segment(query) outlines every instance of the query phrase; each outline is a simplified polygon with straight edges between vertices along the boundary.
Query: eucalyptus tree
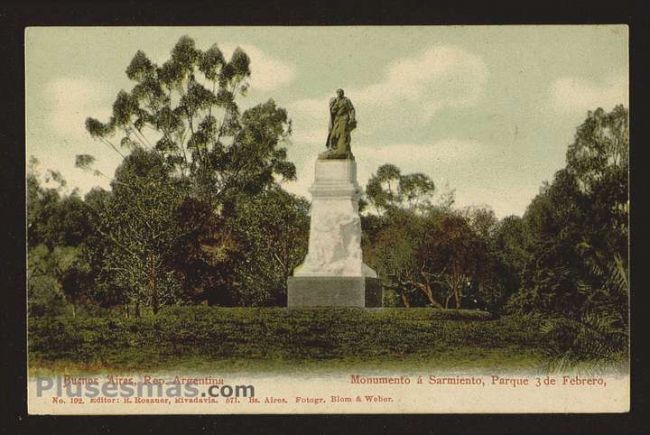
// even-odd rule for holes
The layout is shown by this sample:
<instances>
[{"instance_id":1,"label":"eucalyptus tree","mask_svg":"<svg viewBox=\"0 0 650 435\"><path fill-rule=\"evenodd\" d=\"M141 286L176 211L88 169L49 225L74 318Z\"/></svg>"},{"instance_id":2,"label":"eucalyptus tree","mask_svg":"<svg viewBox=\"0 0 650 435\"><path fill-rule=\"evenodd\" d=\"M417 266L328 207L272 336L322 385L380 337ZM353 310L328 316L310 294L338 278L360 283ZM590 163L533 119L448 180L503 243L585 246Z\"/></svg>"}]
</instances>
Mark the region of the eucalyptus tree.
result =
<instances>
[{"instance_id":1,"label":"eucalyptus tree","mask_svg":"<svg viewBox=\"0 0 650 435\"><path fill-rule=\"evenodd\" d=\"M228 60L216 44L205 50L198 49L193 39L184 35L175 45L168 60L158 65L142 51L137 52L126 69L126 76L135 83L130 91L121 90L114 101L110 118L103 122L94 118L86 118L86 128L91 136L123 157L123 162L111 182L112 191L93 213L95 225L106 244L100 244L103 254L93 256L101 263L103 284L124 290L135 306L149 305L155 313L160 305L177 300L189 268L177 255L188 251L208 250L210 255L196 255L192 258L213 257L214 243L201 243L206 239L223 243L231 239L213 234L224 229L218 226L239 195L255 195L265 190L277 180L295 179L295 166L287 160L287 151L282 145L291 133L291 124L286 111L270 100L241 112L236 99L247 94L251 73L249 56L237 47ZM77 166L92 171L93 155L78 155ZM207 212L182 215L190 203ZM194 243L197 249L191 249L182 243ZM217 251L232 253L232 249L223 247ZM196 231L207 231L211 234L198 235Z\"/></svg>"},{"instance_id":2,"label":"eucalyptus tree","mask_svg":"<svg viewBox=\"0 0 650 435\"><path fill-rule=\"evenodd\" d=\"M403 174L399 168L392 164L384 164L377 169L376 173L371 176L366 187L366 197L377 213L381 214L398 208L416 212L424 210L431 205L431 201L435 190L435 183L426 175L421 173Z\"/></svg>"},{"instance_id":3,"label":"eucalyptus tree","mask_svg":"<svg viewBox=\"0 0 650 435\"><path fill-rule=\"evenodd\" d=\"M241 189L257 191L272 182L274 176L292 180L295 176L295 168L287 159L286 149L280 146L292 130L286 111L270 100L240 113L236 98L247 94L251 74L250 59L244 51L237 47L228 61L216 44L204 51L196 47L194 40L184 35L175 45L168 60L159 65L150 60L142 50L137 52L126 69L126 76L136 83L129 92L121 90L114 101L110 118L105 123L93 118L86 119L86 130L95 138L124 157L134 148L141 148L152 152L179 177L188 179L192 194L215 203L221 201L231 191Z\"/></svg>"}]
</instances>

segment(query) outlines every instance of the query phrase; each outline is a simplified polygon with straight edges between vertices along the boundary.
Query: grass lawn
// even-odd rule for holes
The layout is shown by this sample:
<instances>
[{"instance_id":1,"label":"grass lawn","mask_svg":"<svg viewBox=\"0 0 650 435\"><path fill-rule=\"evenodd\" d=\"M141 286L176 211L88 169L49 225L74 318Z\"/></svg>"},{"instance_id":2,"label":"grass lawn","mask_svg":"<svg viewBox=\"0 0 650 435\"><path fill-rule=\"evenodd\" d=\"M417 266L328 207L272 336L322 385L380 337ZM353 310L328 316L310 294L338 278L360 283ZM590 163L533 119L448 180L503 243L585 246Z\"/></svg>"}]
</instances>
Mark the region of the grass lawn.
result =
<instances>
[{"instance_id":1,"label":"grass lawn","mask_svg":"<svg viewBox=\"0 0 650 435\"><path fill-rule=\"evenodd\" d=\"M307 374L359 370L370 371L505 372L547 372L552 361L542 326L544 319L528 317L495 317L483 312L462 310L408 309L387 308L370 310L343 308L310 309L262 308L229 308L194 306L167 309L155 316L128 319L111 316L40 318L29 320L29 355L30 375L61 373L74 374L113 371L128 372L156 371L207 372L303 373Z\"/></svg>"},{"instance_id":2,"label":"grass lawn","mask_svg":"<svg viewBox=\"0 0 650 435\"><path fill-rule=\"evenodd\" d=\"M283 373L312 374L345 371L418 371L435 370L439 372L466 372L477 371L495 373L506 372L510 373L517 372L546 371L547 359L537 351L523 351L519 349L477 350L470 348L453 349L431 356L412 355L379 359L354 358L348 357L339 359L323 360L246 359L240 358L215 359L203 358L197 356L179 357L162 361L139 361L130 360L110 364L98 363L87 363L69 360L49 361L42 360L30 361L30 375L34 376L59 373L74 374L104 373L108 371L135 372L150 371L158 373L165 372L192 372L205 373L209 372L248 373Z\"/></svg>"}]
</instances>

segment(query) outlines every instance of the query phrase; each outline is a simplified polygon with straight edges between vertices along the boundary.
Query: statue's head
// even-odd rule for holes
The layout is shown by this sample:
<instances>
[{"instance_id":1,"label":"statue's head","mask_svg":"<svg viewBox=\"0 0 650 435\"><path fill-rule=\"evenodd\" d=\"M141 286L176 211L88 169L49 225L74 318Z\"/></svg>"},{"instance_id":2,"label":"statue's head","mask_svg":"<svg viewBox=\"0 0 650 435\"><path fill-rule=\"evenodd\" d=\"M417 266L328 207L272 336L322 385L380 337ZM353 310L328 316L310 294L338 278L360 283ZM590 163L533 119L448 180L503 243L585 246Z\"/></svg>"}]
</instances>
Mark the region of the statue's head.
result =
<instances>
[{"instance_id":1,"label":"statue's head","mask_svg":"<svg viewBox=\"0 0 650 435\"><path fill-rule=\"evenodd\" d=\"M344 92L343 89L338 89L337 88L336 93L339 98L344 96Z\"/></svg>"}]
</instances>

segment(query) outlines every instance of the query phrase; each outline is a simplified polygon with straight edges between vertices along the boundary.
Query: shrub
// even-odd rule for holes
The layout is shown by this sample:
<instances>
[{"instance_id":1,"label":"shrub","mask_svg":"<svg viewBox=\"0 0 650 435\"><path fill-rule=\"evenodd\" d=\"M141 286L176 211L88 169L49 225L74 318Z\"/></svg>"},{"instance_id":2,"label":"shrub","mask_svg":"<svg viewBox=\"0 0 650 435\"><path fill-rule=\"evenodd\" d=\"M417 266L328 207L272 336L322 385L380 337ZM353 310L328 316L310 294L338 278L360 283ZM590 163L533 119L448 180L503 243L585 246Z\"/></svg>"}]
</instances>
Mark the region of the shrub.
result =
<instances>
[{"instance_id":1,"label":"shrub","mask_svg":"<svg viewBox=\"0 0 650 435\"><path fill-rule=\"evenodd\" d=\"M628 335L625 329L621 328L619 318L606 313L596 313L588 312L578 320L562 317L557 317L544 320L541 329L546 345L545 350L549 358L549 369L561 371L581 361L589 361L593 371L617 364L627 353L628 343Z\"/></svg>"},{"instance_id":2,"label":"shrub","mask_svg":"<svg viewBox=\"0 0 650 435\"><path fill-rule=\"evenodd\" d=\"M36 276L30 277L28 283L28 313L30 317L51 316L57 316L62 315L66 312L67 305L65 297L60 288L58 281L54 277L47 275Z\"/></svg>"}]
</instances>

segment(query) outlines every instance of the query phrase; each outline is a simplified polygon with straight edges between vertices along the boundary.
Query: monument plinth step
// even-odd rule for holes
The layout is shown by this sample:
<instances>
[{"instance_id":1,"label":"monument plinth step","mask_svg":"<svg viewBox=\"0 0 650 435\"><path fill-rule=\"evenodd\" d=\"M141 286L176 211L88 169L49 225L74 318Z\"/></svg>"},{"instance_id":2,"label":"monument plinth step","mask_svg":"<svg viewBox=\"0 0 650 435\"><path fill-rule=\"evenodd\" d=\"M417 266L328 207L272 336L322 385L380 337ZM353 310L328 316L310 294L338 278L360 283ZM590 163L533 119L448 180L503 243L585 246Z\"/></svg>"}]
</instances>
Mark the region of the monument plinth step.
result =
<instances>
[{"instance_id":1,"label":"monument plinth step","mask_svg":"<svg viewBox=\"0 0 650 435\"><path fill-rule=\"evenodd\" d=\"M381 307L383 292L380 280L376 278L366 277L288 277L288 307Z\"/></svg>"}]
</instances>

